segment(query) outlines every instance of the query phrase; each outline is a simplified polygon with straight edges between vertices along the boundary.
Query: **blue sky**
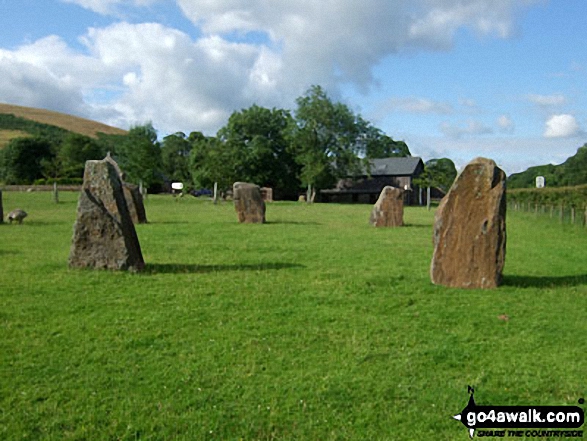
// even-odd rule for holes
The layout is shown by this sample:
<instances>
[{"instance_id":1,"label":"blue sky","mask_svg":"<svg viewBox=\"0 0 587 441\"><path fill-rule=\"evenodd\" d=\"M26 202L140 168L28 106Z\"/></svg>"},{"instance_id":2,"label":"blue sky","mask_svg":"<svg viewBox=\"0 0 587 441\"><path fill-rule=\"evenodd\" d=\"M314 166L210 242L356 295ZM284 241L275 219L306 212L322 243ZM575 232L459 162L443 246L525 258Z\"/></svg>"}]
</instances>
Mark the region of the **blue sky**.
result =
<instances>
[{"instance_id":1,"label":"blue sky","mask_svg":"<svg viewBox=\"0 0 587 441\"><path fill-rule=\"evenodd\" d=\"M295 109L295 100L313 84L323 85L334 99L341 100L396 139L406 140L413 154L425 158L450 157L460 166L477 156L491 157L510 174L533 165L562 162L587 141L586 83L587 63L586 29L587 3L582 0L341 0L333 1L293 0L0 0L0 102L47 108L95 119L124 128L151 121L161 135L178 131L214 134L234 111L254 105Z\"/></svg>"}]
</instances>

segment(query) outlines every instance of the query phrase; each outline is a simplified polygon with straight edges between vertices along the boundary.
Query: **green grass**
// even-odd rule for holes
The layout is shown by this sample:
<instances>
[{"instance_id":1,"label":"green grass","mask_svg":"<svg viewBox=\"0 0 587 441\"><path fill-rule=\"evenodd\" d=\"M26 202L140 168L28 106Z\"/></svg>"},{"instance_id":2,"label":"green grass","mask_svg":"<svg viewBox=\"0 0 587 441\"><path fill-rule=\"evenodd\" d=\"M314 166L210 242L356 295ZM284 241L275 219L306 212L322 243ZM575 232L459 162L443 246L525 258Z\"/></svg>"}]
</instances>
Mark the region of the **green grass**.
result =
<instances>
[{"instance_id":1,"label":"green grass","mask_svg":"<svg viewBox=\"0 0 587 441\"><path fill-rule=\"evenodd\" d=\"M232 205L151 195L145 205L150 224L136 226L147 265L141 274L68 269L67 262L78 194L61 192L59 204L53 204L51 193L4 192L4 213L18 207L30 213L23 225L0 225L0 439L87 440L466 440L466 428L450 417L466 406L468 385L475 385L478 405L574 405L586 395L587 230L516 212L508 218L508 245L504 286L491 291L450 289L431 285L428 274L432 248L432 213L420 208L406 208L404 229L374 229L368 225L370 205L268 204L266 225L239 225ZM508 314L509 322L498 319L499 314Z\"/></svg>"}]
</instances>

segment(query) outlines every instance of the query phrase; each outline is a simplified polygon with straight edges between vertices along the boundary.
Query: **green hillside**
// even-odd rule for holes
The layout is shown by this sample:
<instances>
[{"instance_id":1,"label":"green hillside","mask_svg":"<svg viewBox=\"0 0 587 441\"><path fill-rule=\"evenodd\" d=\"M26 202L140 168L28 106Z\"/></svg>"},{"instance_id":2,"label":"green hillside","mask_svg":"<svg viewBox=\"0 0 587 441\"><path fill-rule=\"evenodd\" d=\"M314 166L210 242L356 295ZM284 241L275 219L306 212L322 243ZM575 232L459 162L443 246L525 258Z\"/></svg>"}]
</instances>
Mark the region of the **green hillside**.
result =
<instances>
[{"instance_id":1,"label":"green hillside","mask_svg":"<svg viewBox=\"0 0 587 441\"><path fill-rule=\"evenodd\" d=\"M508 179L508 188L528 188L535 187L535 181L537 176L544 176L547 187L560 187L573 186L587 184L587 143L578 149L577 153L569 158L563 163L559 165L550 164L532 167L523 172L510 175Z\"/></svg>"},{"instance_id":2,"label":"green hillside","mask_svg":"<svg viewBox=\"0 0 587 441\"><path fill-rule=\"evenodd\" d=\"M30 184L48 180L64 184L81 181L86 160L103 158L108 151L114 152L129 132L86 119L47 110L0 104L0 184Z\"/></svg>"}]
</instances>

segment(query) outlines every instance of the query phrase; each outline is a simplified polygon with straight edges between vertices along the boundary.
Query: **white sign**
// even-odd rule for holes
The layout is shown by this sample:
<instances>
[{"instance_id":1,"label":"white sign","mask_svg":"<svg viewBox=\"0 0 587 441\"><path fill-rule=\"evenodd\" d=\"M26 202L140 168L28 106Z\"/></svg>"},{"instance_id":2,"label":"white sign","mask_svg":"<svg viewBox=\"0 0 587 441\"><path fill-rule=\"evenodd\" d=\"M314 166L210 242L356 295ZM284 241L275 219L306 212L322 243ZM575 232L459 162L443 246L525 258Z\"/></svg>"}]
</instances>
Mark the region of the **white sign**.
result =
<instances>
[{"instance_id":1,"label":"white sign","mask_svg":"<svg viewBox=\"0 0 587 441\"><path fill-rule=\"evenodd\" d=\"M537 177L536 178L536 188L544 188L545 186L545 179L543 176L539 176Z\"/></svg>"},{"instance_id":2,"label":"white sign","mask_svg":"<svg viewBox=\"0 0 587 441\"><path fill-rule=\"evenodd\" d=\"M183 190L184 187L183 183L179 182L173 182L171 185L172 189L175 190Z\"/></svg>"}]
</instances>

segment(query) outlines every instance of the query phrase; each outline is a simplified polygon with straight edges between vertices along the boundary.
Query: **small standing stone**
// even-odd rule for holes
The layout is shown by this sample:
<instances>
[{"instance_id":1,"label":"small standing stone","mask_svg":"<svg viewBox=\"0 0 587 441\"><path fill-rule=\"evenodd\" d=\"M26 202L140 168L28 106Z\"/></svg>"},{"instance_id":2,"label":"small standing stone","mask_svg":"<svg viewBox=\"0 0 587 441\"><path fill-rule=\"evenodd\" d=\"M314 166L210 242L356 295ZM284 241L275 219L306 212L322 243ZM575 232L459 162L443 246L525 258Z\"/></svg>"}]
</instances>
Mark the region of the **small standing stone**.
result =
<instances>
[{"instance_id":1,"label":"small standing stone","mask_svg":"<svg viewBox=\"0 0 587 441\"><path fill-rule=\"evenodd\" d=\"M266 209L259 186L249 183L237 182L233 184L233 197L235 209L240 223L265 223L265 213Z\"/></svg>"},{"instance_id":2,"label":"small standing stone","mask_svg":"<svg viewBox=\"0 0 587 441\"><path fill-rule=\"evenodd\" d=\"M269 187L261 187L260 190L263 201L268 202L272 202L273 200L273 189Z\"/></svg>"},{"instance_id":3,"label":"small standing stone","mask_svg":"<svg viewBox=\"0 0 587 441\"><path fill-rule=\"evenodd\" d=\"M456 179L448 193L443 199L435 215L434 234L434 251L431 267L431 279L434 284L463 288L493 288L499 286L502 280L502 273L505 261L506 241L506 215L505 174L492 160L484 158L476 158L468 164Z\"/></svg>"},{"instance_id":4,"label":"small standing stone","mask_svg":"<svg viewBox=\"0 0 587 441\"><path fill-rule=\"evenodd\" d=\"M113 165L107 160L86 161L84 179L77 209L77 219L74 225L74 231L69 259L70 267L137 271L144 267L144 262L139 242L126 202L119 174Z\"/></svg>"},{"instance_id":5,"label":"small standing stone","mask_svg":"<svg viewBox=\"0 0 587 441\"><path fill-rule=\"evenodd\" d=\"M378 227L396 227L403 226L403 192L401 189L390 186L385 186L381 192L379 197L371 212L370 221L371 225Z\"/></svg>"},{"instance_id":6,"label":"small standing stone","mask_svg":"<svg viewBox=\"0 0 587 441\"><path fill-rule=\"evenodd\" d=\"M28 215L24 210L20 209L15 209L10 212L7 217L9 223L13 223L11 222L16 221L21 225L23 221L27 216Z\"/></svg>"}]
</instances>

